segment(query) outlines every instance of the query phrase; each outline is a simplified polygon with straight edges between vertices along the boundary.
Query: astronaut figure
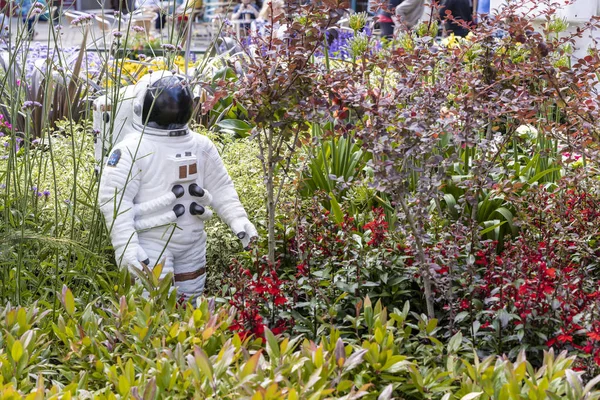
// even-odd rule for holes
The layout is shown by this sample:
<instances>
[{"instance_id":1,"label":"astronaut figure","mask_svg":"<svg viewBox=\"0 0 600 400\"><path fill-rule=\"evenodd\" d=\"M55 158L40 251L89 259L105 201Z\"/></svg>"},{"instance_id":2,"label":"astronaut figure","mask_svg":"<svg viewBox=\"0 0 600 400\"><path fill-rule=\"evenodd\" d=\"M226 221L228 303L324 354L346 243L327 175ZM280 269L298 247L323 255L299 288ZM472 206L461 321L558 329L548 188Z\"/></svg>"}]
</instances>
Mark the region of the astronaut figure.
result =
<instances>
[{"instance_id":1,"label":"astronaut figure","mask_svg":"<svg viewBox=\"0 0 600 400\"><path fill-rule=\"evenodd\" d=\"M94 143L94 151L97 164L96 171L100 172L100 165L105 163L111 149L115 145L123 139L126 133L130 133L134 130L131 122L133 117L133 93L135 89L135 85L128 85L118 91L116 101L112 101L111 94L102 95L95 99L93 103L93 129L95 134ZM113 103L118 105L113 109Z\"/></svg>"},{"instance_id":2,"label":"astronaut figure","mask_svg":"<svg viewBox=\"0 0 600 400\"><path fill-rule=\"evenodd\" d=\"M192 113L192 94L186 80L168 72L156 72L143 77L134 88L132 132L124 135L122 140L113 148L103 169L100 184L100 206L107 222L118 265L132 269L141 269L143 263L151 269L159 263L163 263L163 275L174 272L174 283L179 293L187 299L192 299L202 294L206 279L206 235L203 224L213 213L208 207L212 207L241 240L245 249L257 234L255 227L249 220L214 144L206 137L189 130L187 125Z\"/></svg>"}]
</instances>

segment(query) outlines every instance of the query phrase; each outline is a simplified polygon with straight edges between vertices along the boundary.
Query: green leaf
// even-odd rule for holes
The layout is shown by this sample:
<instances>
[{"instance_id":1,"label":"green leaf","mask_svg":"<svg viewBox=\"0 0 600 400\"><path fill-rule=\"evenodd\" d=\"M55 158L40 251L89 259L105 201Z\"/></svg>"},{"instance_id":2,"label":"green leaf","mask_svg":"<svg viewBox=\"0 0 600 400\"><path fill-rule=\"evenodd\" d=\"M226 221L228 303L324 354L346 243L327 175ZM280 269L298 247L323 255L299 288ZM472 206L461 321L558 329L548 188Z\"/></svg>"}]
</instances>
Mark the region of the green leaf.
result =
<instances>
[{"instance_id":1,"label":"green leaf","mask_svg":"<svg viewBox=\"0 0 600 400\"><path fill-rule=\"evenodd\" d=\"M583 393L584 397L586 395L593 390L594 387L599 383L600 383L600 375L596 377L588 382L585 387Z\"/></svg>"},{"instance_id":2,"label":"green leaf","mask_svg":"<svg viewBox=\"0 0 600 400\"><path fill-rule=\"evenodd\" d=\"M23 344L19 341L21 340L16 340L13 344L11 350L11 355L16 364L20 360L24 353Z\"/></svg>"},{"instance_id":3,"label":"green leaf","mask_svg":"<svg viewBox=\"0 0 600 400\"><path fill-rule=\"evenodd\" d=\"M343 221L343 216L344 216L340 206L332 192L330 192L329 195L331 199L330 201L331 203L331 210L333 213L334 219L336 223L341 224Z\"/></svg>"},{"instance_id":4,"label":"green leaf","mask_svg":"<svg viewBox=\"0 0 600 400\"><path fill-rule=\"evenodd\" d=\"M530 179L528 181L529 184L532 184L538 181L546 175L552 173L556 171L560 171L561 169L560 167L556 167L554 168L550 168L540 172Z\"/></svg>"},{"instance_id":5,"label":"green leaf","mask_svg":"<svg viewBox=\"0 0 600 400\"><path fill-rule=\"evenodd\" d=\"M156 382L156 378L152 377L148 382L146 385L146 389L144 390L143 399L144 400L154 400L156 397L157 387Z\"/></svg>"},{"instance_id":6,"label":"green leaf","mask_svg":"<svg viewBox=\"0 0 600 400\"><path fill-rule=\"evenodd\" d=\"M273 362L280 357L280 351L277 339L276 338L270 329L265 327L265 336L267 340L267 352L271 358L271 362Z\"/></svg>"},{"instance_id":7,"label":"green leaf","mask_svg":"<svg viewBox=\"0 0 600 400\"><path fill-rule=\"evenodd\" d=\"M455 316L455 323L459 323L463 321L469 314L467 311L463 311L459 313Z\"/></svg>"},{"instance_id":8,"label":"green leaf","mask_svg":"<svg viewBox=\"0 0 600 400\"><path fill-rule=\"evenodd\" d=\"M392 399L393 389L393 385L391 384L389 384L381 393L378 397L377 400L388 400Z\"/></svg>"},{"instance_id":9,"label":"green leaf","mask_svg":"<svg viewBox=\"0 0 600 400\"><path fill-rule=\"evenodd\" d=\"M255 373L261 353L262 350L258 350L254 355L252 355L244 365L241 372L241 377L243 378L251 374Z\"/></svg>"},{"instance_id":10,"label":"green leaf","mask_svg":"<svg viewBox=\"0 0 600 400\"><path fill-rule=\"evenodd\" d=\"M153 281L154 286L158 286L159 280L162 273L163 267L166 260L164 259L154 267L152 271Z\"/></svg>"},{"instance_id":11,"label":"green leaf","mask_svg":"<svg viewBox=\"0 0 600 400\"><path fill-rule=\"evenodd\" d=\"M463 337L461 332L459 331L451 338L448 344L448 352L450 353L454 353L458 351L461 345Z\"/></svg>"},{"instance_id":12,"label":"green leaf","mask_svg":"<svg viewBox=\"0 0 600 400\"><path fill-rule=\"evenodd\" d=\"M244 121L237 119L225 119L218 122L216 125L225 130L233 131L235 133L239 135L244 135L244 134L248 135L251 130L252 130L253 126Z\"/></svg>"},{"instance_id":13,"label":"green leaf","mask_svg":"<svg viewBox=\"0 0 600 400\"><path fill-rule=\"evenodd\" d=\"M70 289L65 285L63 285L62 292L62 298L63 304L67 312L70 316L73 316L75 311L75 306L74 297Z\"/></svg>"},{"instance_id":14,"label":"green leaf","mask_svg":"<svg viewBox=\"0 0 600 400\"><path fill-rule=\"evenodd\" d=\"M213 368L211 363L208 357L204 351L198 346L194 346L194 356L196 363L198 367L207 378L211 381L213 380Z\"/></svg>"},{"instance_id":15,"label":"green leaf","mask_svg":"<svg viewBox=\"0 0 600 400\"><path fill-rule=\"evenodd\" d=\"M513 223L513 216L512 212L505 207L498 207L492 214L493 217L494 213L498 213L502 215L507 222L512 233L516 235L516 228Z\"/></svg>"},{"instance_id":16,"label":"green leaf","mask_svg":"<svg viewBox=\"0 0 600 400\"><path fill-rule=\"evenodd\" d=\"M581 379L578 373L572 370L568 369L565 372L567 381L575 393L576 397L578 399L582 398L583 390L582 386Z\"/></svg>"},{"instance_id":17,"label":"green leaf","mask_svg":"<svg viewBox=\"0 0 600 400\"><path fill-rule=\"evenodd\" d=\"M497 223L482 230L480 233L482 236L498 228L508 222L506 221L502 221L498 223ZM490 221L486 221L486 224L490 223Z\"/></svg>"},{"instance_id":18,"label":"green leaf","mask_svg":"<svg viewBox=\"0 0 600 400\"><path fill-rule=\"evenodd\" d=\"M457 209L456 208L457 203L456 202L455 197L451 194L444 194L443 198L447 206L447 210L450 215L452 219L457 219L459 218L459 214Z\"/></svg>"},{"instance_id":19,"label":"green leaf","mask_svg":"<svg viewBox=\"0 0 600 400\"><path fill-rule=\"evenodd\" d=\"M364 355L366 354L368 350L364 349L362 349L350 355L346 360L344 364L344 367L345 371L349 371L357 366L362 363Z\"/></svg>"},{"instance_id":20,"label":"green leaf","mask_svg":"<svg viewBox=\"0 0 600 400\"><path fill-rule=\"evenodd\" d=\"M428 321L428 322L425 329L427 334L431 334L435 329L437 326L438 320L434 318L433 318Z\"/></svg>"},{"instance_id":21,"label":"green leaf","mask_svg":"<svg viewBox=\"0 0 600 400\"><path fill-rule=\"evenodd\" d=\"M481 392L474 392L466 395L461 398L461 400L471 400L477 398L482 394L484 393L483 391Z\"/></svg>"},{"instance_id":22,"label":"green leaf","mask_svg":"<svg viewBox=\"0 0 600 400\"><path fill-rule=\"evenodd\" d=\"M124 396L128 394L130 390L130 383L124 374L119 376L118 385L118 390L121 395Z\"/></svg>"}]
</instances>

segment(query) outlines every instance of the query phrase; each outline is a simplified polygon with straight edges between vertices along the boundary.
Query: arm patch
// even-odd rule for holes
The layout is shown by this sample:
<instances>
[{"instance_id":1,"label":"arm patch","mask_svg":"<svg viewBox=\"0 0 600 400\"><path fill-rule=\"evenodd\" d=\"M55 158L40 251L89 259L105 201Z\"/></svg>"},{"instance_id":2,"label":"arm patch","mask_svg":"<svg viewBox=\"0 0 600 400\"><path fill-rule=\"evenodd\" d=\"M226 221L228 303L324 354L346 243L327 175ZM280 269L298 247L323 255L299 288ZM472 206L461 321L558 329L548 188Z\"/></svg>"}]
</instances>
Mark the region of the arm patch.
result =
<instances>
[{"instance_id":1,"label":"arm patch","mask_svg":"<svg viewBox=\"0 0 600 400\"><path fill-rule=\"evenodd\" d=\"M111 154L107 162L107 166L110 167L116 167L121 157L121 150L119 149L115 149Z\"/></svg>"}]
</instances>

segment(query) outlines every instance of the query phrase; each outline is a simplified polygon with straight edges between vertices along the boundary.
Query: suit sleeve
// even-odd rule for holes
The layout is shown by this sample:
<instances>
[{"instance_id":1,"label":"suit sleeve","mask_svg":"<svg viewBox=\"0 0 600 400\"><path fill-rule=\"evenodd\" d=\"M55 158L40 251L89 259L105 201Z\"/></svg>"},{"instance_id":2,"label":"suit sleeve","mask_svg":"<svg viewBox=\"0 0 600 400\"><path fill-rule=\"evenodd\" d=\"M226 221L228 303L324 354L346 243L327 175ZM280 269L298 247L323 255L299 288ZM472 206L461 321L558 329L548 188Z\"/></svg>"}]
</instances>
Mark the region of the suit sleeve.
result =
<instances>
[{"instance_id":1,"label":"suit sleeve","mask_svg":"<svg viewBox=\"0 0 600 400\"><path fill-rule=\"evenodd\" d=\"M208 141L204 151L205 159L205 170L207 172L204 178L204 186L212 195L212 207L217 213L223 221L229 225L235 234L244 231L244 228L249 222L247 214L239 199L238 195L215 146L212 142Z\"/></svg>"},{"instance_id":2,"label":"suit sleeve","mask_svg":"<svg viewBox=\"0 0 600 400\"><path fill-rule=\"evenodd\" d=\"M140 188L141 176L141 171L130 150L127 146L121 143L113 149L103 169L100 183L99 196L99 204L107 225L115 252L116 261L120 267L141 268L138 257L138 236L134 226L134 215L133 200Z\"/></svg>"}]
</instances>

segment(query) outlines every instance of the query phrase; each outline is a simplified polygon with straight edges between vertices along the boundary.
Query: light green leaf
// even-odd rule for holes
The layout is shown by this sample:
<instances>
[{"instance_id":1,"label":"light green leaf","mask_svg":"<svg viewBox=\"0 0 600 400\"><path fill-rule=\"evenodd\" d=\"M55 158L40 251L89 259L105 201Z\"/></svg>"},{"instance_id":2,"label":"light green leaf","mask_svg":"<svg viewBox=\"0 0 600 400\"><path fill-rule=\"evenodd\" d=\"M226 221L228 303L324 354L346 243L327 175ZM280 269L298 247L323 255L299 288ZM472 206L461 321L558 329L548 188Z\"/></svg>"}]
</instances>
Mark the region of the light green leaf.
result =
<instances>
[{"instance_id":1,"label":"light green leaf","mask_svg":"<svg viewBox=\"0 0 600 400\"><path fill-rule=\"evenodd\" d=\"M75 311L75 306L74 297L70 289L65 285L63 285L62 294L62 296L63 304L67 312L70 316L73 316Z\"/></svg>"},{"instance_id":2,"label":"light green leaf","mask_svg":"<svg viewBox=\"0 0 600 400\"><path fill-rule=\"evenodd\" d=\"M498 228L508 222L506 221L502 221L498 223L497 223L482 230L480 233L482 236ZM486 221L486 224L490 222L491 221Z\"/></svg>"},{"instance_id":3,"label":"light green leaf","mask_svg":"<svg viewBox=\"0 0 600 400\"><path fill-rule=\"evenodd\" d=\"M119 376L118 387L119 393L123 396L127 395L129 393L130 389L130 384L128 380L125 375L121 375Z\"/></svg>"},{"instance_id":4,"label":"light green leaf","mask_svg":"<svg viewBox=\"0 0 600 400\"><path fill-rule=\"evenodd\" d=\"M246 134L252 130L252 126L246 122L238 119L225 119L218 122L217 124L220 128L231 131L235 132L237 134Z\"/></svg>"},{"instance_id":5,"label":"light green leaf","mask_svg":"<svg viewBox=\"0 0 600 400\"><path fill-rule=\"evenodd\" d=\"M377 400L389 400L392 398L393 388L392 384L389 384L381 393L378 397Z\"/></svg>"},{"instance_id":6,"label":"light green leaf","mask_svg":"<svg viewBox=\"0 0 600 400\"><path fill-rule=\"evenodd\" d=\"M274 335L271 330L265 327L265 336L267 340L267 353L268 353L270 357L272 362L273 362L280 357L280 351L277 339Z\"/></svg>"},{"instance_id":7,"label":"light green leaf","mask_svg":"<svg viewBox=\"0 0 600 400\"><path fill-rule=\"evenodd\" d=\"M556 167L554 168L550 168L540 172L530 179L528 181L529 184L532 184L538 181L543 177L548 174L561 170L561 168L560 167Z\"/></svg>"},{"instance_id":8,"label":"light green leaf","mask_svg":"<svg viewBox=\"0 0 600 400\"><path fill-rule=\"evenodd\" d=\"M448 352L450 353L454 353L458 351L461 345L463 337L461 332L459 331L451 338L448 344Z\"/></svg>"},{"instance_id":9,"label":"light green leaf","mask_svg":"<svg viewBox=\"0 0 600 400\"><path fill-rule=\"evenodd\" d=\"M208 357L204 351L198 346L194 346L194 356L196 363L198 367L207 378L211 381L213 380L213 370L212 365Z\"/></svg>"},{"instance_id":10,"label":"light green leaf","mask_svg":"<svg viewBox=\"0 0 600 400\"><path fill-rule=\"evenodd\" d=\"M11 350L11 355L16 364L19 360L20 360L23 355L24 351L23 346L20 340L16 340L13 344Z\"/></svg>"},{"instance_id":11,"label":"light green leaf","mask_svg":"<svg viewBox=\"0 0 600 400\"><path fill-rule=\"evenodd\" d=\"M484 392L472 392L474 393L470 393L462 397L461 400L470 400L478 398Z\"/></svg>"},{"instance_id":12,"label":"light green leaf","mask_svg":"<svg viewBox=\"0 0 600 400\"><path fill-rule=\"evenodd\" d=\"M344 216L340 206L332 192L330 192L329 195L331 199L330 201L333 214L335 222L339 224L343 223L343 216Z\"/></svg>"}]
</instances>

